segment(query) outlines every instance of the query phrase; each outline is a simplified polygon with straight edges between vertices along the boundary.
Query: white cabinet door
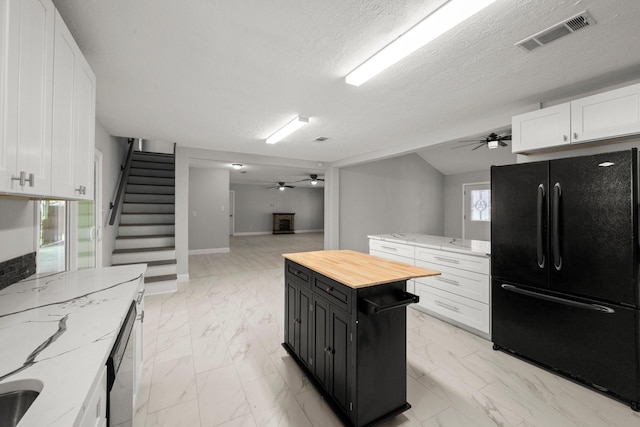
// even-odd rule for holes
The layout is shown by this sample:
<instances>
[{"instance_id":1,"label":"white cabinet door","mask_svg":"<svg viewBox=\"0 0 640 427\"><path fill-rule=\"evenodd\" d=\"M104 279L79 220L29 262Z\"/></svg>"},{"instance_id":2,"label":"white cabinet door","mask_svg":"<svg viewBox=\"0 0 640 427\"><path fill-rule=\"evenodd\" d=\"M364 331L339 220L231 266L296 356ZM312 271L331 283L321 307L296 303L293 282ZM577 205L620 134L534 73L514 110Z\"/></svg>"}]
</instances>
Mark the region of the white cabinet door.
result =
<instances>
[{"instance_id":1,"label":"white cabinet door","mask_svg":"<svg viewBox=\"0 0 640 427\"><path fill-rule=\"evenodd\" d=\"M63 198L93 199L93 179L95 135L95 77L59 13L56 12L55 37L53 112L52 195Z\"/></svg>"},{"instance_id":2,"label":"white cabinet door","mask_svg":"<svg viewBox=\"0 0 640 427\"><path fill-rule=\"evenodd\" d=\"M75 98L76 108L75 115L77 126L75 127L77 144L77 150L75 160L76 178L76 186L82 188L82 193L79 198L92 201L94 193L94 172L95 130L96 78L85 58L80 54L77 59L76 64L76 82L75 87L76 91Z\"/></svg>"},{"instance_id":3,"label":"white cabinet door","mask_svg":"<svg viewBox=\"0 0 640 427\"><path fill-rule=\"evenodd\" d=\"M7 37L3 44L7 50L5 54L4 99L3 113L4 123L2 149L6 150L3 159L1 189L19 193L39 195L49 195L51 187L50 177L51 165L52 68L53 62L54 6L50 0L9 0L8 9L8 26L3 28L3 37ZM34 181L22 184L18 181L11 179L19 177L22 171L28 177L33 173Z\"/></svg>"},{"instance_id":4,"label":"white cabinet door","mask_svg":"<svg viewBox=\"0 0 640 427\"><path fill-rule=\"evenodd\" d=\"M0 191L5 192L10 191L13 184L11 179L15 171L15 144L8 144L7 119L8 106L6 97L7 77L6 71L8 60L8 50L7 45L8 35L6 29L9 29L9 0L0 0Z\"/></svg>"},{"instance_id":5,"label":"white cabinet door","mask_svg":"<svg viewBox=\"0 0 640 427\"><path fill-rule=\"evenodd\" d=\"M76 189L76 171L74 167L77 148L77 140L74 129L74 114L75 78L76 61L79 51L73 38L58 12L56 12L55 29L55 44L53 94L52 153L52 195L61 198L72 198L78 196Z\"/></svg>"},{"instance_id":6,"label":"white cabinet door","mask_svg":"<svg viewBox=\"0 0 640 427\"><path fill-rule=\"evenodd\" d=\"M83 406L83 413L78 424L79 427L94 427L106 425L107 409L107 380L106 365L101 370L98 381L94 389L90 392L86 402Z\"/></svg>"},{"instance_id":7,"label":"white cabinet door","mask_svg":"<svg viewBox=\"0 0 640 427\"><path fill-rule=\"evenodd\" d=\"M640 83L630 86L583 98L571 102L571 117L572 143L578 143L610 138L618 137L640 133Z\"/></svg>"},{"instance_id":8,"label":"white cabinet door","mask_svg":"<svg viewBox=\"0 0 640 427\"><path fill-rule=\"evenodd\" d=\"M565 103L512 117L512 153L523 153L548 148L556 147L570 144L570 103Z\"/></svg>"}]
</instances>

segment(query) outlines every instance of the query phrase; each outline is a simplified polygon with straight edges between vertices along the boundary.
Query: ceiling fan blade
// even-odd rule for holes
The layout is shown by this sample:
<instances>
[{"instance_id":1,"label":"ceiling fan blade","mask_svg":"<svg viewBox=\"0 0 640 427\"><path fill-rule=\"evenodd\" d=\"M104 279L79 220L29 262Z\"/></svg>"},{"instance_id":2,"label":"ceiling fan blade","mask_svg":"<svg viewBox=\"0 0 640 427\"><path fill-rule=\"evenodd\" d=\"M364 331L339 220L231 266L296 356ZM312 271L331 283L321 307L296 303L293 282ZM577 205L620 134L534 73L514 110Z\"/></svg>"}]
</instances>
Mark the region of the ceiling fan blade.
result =
<instances>
[{"instance_id":1,"label":"ceiling fan blade","mask_svg":"<svg viewBox=\"0 0 640 427\"><path fill-rule=\"evenodd\" d=\"M469 144L462 145L455 147L451 147L451 149L457 149L466 147L471 146L477 144L484 144L484 141L475 141Z\"/></svg>"},{"instance_id":2,"label":"ceiling fan blade","mask_svg":"<svg viewBox=\"0 0 640 427\"><path fill-rule=\"evenodd\" d=\"M505 140L501 140L497 143L499 143L499 145L503 147L507 146L509 145L505 142L503 141Z\"/></svg>"},{"instance_id":3,"label":"ceiling fan blade","mask_svg":"<svg viewBox=\"0 0 640 427\"><path fill-rule=\"evenodd\" d=\"M480 143L477 147L474 148L470 151L474 151L486 145L484 143Z\"/></svg>"},{"instance_id":4,"label":"ceiling fan blade","mask_svg":"<svg viewBox=\"0 0 640 427\"><path fill-rule=\"evenodd\" d=\"M311 179L301 179L303 180L294 181L297 182L311 181Z\"/></svg>"}]
</instances>

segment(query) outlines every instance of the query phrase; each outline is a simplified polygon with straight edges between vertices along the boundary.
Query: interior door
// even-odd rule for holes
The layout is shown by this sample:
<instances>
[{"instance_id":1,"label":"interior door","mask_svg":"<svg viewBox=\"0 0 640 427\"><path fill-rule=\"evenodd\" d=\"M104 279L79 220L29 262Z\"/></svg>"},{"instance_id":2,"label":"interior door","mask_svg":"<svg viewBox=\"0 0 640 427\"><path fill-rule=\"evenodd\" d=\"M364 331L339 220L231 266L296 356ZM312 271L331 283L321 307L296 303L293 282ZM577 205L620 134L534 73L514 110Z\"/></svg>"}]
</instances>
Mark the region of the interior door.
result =
<instances>
[{"instance_id":1,"label":"interior door","mask_svg":"<svg viewBox=\"0 0 640 427\"><path fill-rule=\"evenodd\" d=\"M635 176L637 154L635 149L621 152L600 154L575 158L557 160L550 162L550 184L552 188L551 199L557 203L552 202L551 214L550 247L553 259L550 265L550 274L553 290L619 303L636 304L634 276L635 272L637 224L633 220L637 211L634 195L637 190Z\"/></svg>"},{"instance_id":2,"label":"interior door","mask_svg":"<svg viewBox=\"0 0 640 427\"><path fill-rule=\"evenodd\" d=\"M548 161L523 164L491 167L492 214L491 231L491 261L493 277L519 284L543 288L548 288L548 242L546 237L548 222L548 206L547 202L548 186Z\"/></svg>"},{"instance_id":3,"label":"interior door","mask_svg":"<svg viewBox=\"0 0 640 427\"><path fill-rule=\"evenodd\" d=\"M235 199L235 191L230 191L229 194L229 235L232 236L234 235L234 231L235 225L234 221Z\"/></svg>"}]
</instances>

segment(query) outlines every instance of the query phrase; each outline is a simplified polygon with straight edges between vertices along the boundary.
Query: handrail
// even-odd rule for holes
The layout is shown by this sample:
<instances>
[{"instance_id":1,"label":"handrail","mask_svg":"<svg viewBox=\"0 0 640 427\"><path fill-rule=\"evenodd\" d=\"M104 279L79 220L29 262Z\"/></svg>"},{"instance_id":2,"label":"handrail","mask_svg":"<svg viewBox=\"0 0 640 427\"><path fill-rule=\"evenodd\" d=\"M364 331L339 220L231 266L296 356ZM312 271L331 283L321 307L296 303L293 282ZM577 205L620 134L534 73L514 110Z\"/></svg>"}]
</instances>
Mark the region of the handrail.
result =
<instances>
[{"instance_id":1,"label":"handrail","mask_svg":"<svg viewBox=\"0 0 640 427\"><path fill-rule=\"evenodd\" d=\"M117 192L115 196L114 202L110 203L111 215L110 213L109 225L114 225L117 214L118 208L120 204L120 200L125 187L126 183L128 179L129 173L131 167L132 155L135 146L133 138L129 138L128 142L130 145L124 166L120 166L122 171L120 175L120 179Z\"/></svg>"}]
</instances>

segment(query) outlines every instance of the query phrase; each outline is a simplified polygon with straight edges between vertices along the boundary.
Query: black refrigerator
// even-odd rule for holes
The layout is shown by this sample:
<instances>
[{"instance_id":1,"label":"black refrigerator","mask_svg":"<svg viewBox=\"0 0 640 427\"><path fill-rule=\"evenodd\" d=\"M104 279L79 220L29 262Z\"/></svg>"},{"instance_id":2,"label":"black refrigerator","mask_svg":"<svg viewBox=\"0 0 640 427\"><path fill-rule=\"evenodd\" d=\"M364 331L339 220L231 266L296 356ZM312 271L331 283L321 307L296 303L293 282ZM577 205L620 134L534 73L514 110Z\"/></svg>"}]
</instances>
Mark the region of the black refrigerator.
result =
<instances>
[{"instance_id":1,"label":"black refrigerator","mask_svg":"<svg viewBox=\"0 0 640 427\"><path fill-rule=\"evenodd\" d=\"M538 162L491 167L492 213L491 242L492 306L492 339L496 350L501 349L623 401L638 412L640 399L640 307L638 273L639 260L638 251L638 154L636 148L626 151Z\"/></svg>"}]
</instances>

